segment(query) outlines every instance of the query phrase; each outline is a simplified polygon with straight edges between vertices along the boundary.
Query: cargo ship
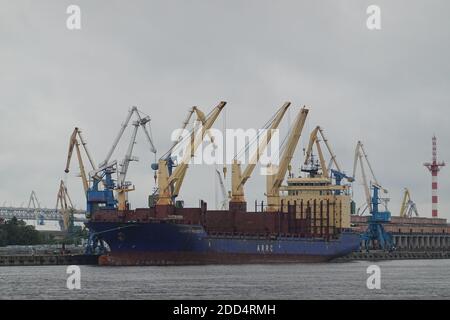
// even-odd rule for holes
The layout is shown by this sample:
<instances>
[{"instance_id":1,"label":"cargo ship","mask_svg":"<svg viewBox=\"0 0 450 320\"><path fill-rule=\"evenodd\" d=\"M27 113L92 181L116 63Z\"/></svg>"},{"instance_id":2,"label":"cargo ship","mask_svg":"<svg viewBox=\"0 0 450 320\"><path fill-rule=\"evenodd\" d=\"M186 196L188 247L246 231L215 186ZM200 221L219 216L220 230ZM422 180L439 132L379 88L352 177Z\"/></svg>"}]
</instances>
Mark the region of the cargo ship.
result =
<instances>
[{"instance_id":1,"label":"cargo ship","mask_svg":"<svg viewBox=\"0 0 450 320\"><path fill-rule=\"evenodd\" d=\"M100 257L99 264L104 265L185 265L324 262L347 254L359 248L360 236L350 229L350 215L351 207L350 186L342 184L340 178L327 176L328 169L320 171L319 165L309 170L304 170L304 175L295 177L290 171L290 162L304 125L308 109L302 108L294 122L278 165L268 165L266 200L255 204L255 211L248 211L244 193L244 186L256 164L252 161L242 174L240 161L234 161L232 165L232 183L229 206L226 210L210 210L205 202L201 200L198 207L186 208L182 201L176 200L188 167L189 151L183 161L172 167L170 154L160 159L155 167L158 179L158 192L149 197L149 207L130 210L128 203L117 206L108 205L114 188L88 191L89 220L86 224L91 233L91 243L106 243L108 252ZM206 117L200 118L204 127L198 137L192 134L188 147L191 151L196 149L226 103L222 102ZM276 128L290 103L285 103L270 123L270 129ZM262 152L271 136L269 132L264 142L260 142L258 152ZM285 180L288 170L290 175ZM259 159L260 153L254 156Z\"/></svg>"}]
</instances>

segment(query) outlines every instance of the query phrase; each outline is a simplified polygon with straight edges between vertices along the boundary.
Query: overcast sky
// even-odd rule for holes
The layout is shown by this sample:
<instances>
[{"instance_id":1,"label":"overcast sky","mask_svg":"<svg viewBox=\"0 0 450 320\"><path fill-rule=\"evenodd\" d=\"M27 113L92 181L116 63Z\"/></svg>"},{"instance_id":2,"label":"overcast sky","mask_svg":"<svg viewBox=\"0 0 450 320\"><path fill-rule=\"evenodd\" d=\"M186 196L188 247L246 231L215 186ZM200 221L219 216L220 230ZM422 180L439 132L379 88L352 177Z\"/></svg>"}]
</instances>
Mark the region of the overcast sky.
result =
<instances>
[{"instance_id":1,"label":"overcast sky","mask_svg":"<svg viewBox=\"0 0 450 320\"><path fill-rule=\"evenodd\" d=\"M35 190L42 204L54 208L60 179L67 179L69 191L80 209L85 207L80 180L75 160L67 177L63 174L69 138L74 126L81 126L96 161L102 161L130 107L134 104L152 117L151 127L159 156L168 151L171 131L181 126L187 111L194 104L208 111L222 100L226 100L226 123L228 128L258 128L287 100L294 104L280 129L285 130L301 105L310 105L309 117L293 166L298 169L305 139L316 125L323 126L342 166L351 173L354 148L358 140L363 140L378 179L389 191L391 212L397 216L404 186L409 188L422 216L431 216L431 177L422 163L431 159L431 136L437 134L440 160L450 160L450 127L448 123L450 102L450 3L446 1L364 1L360 0L330 1L204 1L64 1L0 0L0 205L19 205L27 201L31 190ZM141 134L135 152L141 162L131 164L128 177L138 189L130 195L131 206L145 206L154 185L150 164L154 160ZM180 196L195 207L201 197L214 207L216 183L213 166L194 166L189 171ZM439 177L441 216L450 218L450 168L444 167ZM264 199L265 179L257 174L246 184L248 202ZM381 7L381 30L371 31L366 28L366 9L372 3ZM66 7L71 4L80 5L82 30L66 29ZM361 203L362 188L355 184L355 198ZM126 145L121 145L114 158L123 157ZM224 121L219 118L216 127L221 129Z\"/></svg>"}]
</instances>

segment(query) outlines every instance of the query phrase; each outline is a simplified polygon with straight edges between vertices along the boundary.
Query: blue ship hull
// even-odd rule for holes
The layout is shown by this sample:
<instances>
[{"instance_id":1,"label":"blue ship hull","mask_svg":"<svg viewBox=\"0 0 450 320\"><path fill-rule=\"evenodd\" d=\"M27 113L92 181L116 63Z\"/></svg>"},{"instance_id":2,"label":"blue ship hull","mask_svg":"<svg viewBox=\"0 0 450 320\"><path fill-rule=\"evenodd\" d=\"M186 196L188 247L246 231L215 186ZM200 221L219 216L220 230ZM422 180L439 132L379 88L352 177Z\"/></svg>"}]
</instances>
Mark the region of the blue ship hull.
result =
<instances>
[{"instance_id":1,"label":"blue ship hull","mask_svg":"<svg viewBox=\"0 0 450 320\"><path fill-rule=\"evenodd\" d=\"M343 231L337 239L310 238L271 236L252 236L212 235L207 233L202 225L198 225L168 222L137 223L103 222L87 222L88 228L96 233L98 237L106 242L111 252L100 259L100 264L109 265L146 265L213 264L273 263L323 262L349 253L358 249L360 241L359 235L350 231Z\"/></svg>"}]
</instances>

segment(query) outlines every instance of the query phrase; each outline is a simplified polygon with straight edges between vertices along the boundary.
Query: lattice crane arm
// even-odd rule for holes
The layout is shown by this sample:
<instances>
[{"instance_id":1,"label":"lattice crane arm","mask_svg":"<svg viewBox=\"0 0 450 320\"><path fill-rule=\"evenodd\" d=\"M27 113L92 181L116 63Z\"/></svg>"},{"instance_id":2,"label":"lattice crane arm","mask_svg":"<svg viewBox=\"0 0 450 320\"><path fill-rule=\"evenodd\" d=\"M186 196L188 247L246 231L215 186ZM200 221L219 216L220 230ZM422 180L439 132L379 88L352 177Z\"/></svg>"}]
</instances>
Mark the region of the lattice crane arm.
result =
<instances>
[{"instance_id":1,"label":"lattice crane arm","mask_svg":"<svg viewBox=\"0 0 450 320\"><path fill-rule=\"evenodd\" d=\"M299 112L293 125L284 150L280 159L279 165L274 176L272 181L269 186L270 194L279 192L279 188L285 177L288 168L291 161L302 132L309 110L303 107Z\"/></svg>"},{"instance_id":2,"label":"lattice crane arm","mask_svg":"<svg viewBox=\"0 0 450 320\"><path fill-rule=\"evenodd\" d=\"M127 127L134 112L137 112L137 107L133 106L129 111L126 117L124 122L123 122L119 131L115 139L114 140L112 145L108 152L106 157L104 161L99 165L99 167L103 167L107 165L119 142L126 128Z\"/></svg>"},{"instance_id":3,"label":"lattice crane arm","mask_svg":"<svg viewBox=\"0 0 450 320\"><path fill-rule=\"evenodd\" d=\"M244 192L243 188L245 184L251 176L261 156L266 149L268 144L271 140L273 135L273 131L277 129L287 111L291 104L290 102L285 102L281 107L276 113L271 125L260 140L256 150L252 156L250 160L243 173L241 175L241 170L240 165L236 158L233 162L232 167L232 182L231 201L238 202L245 201L244 196Z\"/></svg>"},{"instance_id":4,"label":"lattice crane arm","mask_svg":"<svg viewBox=\"0 0 450 320\"><path fill-rule=\"evenodd\" d=\"M171 175L169 175L167 165L167 159L161 158L158 164L158 185L160 192L157 205L167 205L172 203L172 198L177 196L181 188L181 186L188 168L188 163L201 143L202 143L205 136L216 120L222 110L225 106L227 102L221 101L206 118L202 127L196 135L194 130L192 131L190 140L185 150L183 158Z\"/></svg>"},{"instance_id":5,"label":"lattice crane arm","mask_svg":"<svg viewBox=\"0 0 450 320\"><path fill-rule=\"evenodd\" d=\"M79 127L75 127L70 137L69 146L66 164L65 171L67 173L69 173L71 160L73 154L73 150L75 149L77 156L78 163L82 180L84 192L86 193L89 187L89 183L81 153L80 145L82 146L91 166L93 170L97 170L95 163L92 156L87 147L87 143L82 134L82 132Z\"/></svg>"}]
</instances>

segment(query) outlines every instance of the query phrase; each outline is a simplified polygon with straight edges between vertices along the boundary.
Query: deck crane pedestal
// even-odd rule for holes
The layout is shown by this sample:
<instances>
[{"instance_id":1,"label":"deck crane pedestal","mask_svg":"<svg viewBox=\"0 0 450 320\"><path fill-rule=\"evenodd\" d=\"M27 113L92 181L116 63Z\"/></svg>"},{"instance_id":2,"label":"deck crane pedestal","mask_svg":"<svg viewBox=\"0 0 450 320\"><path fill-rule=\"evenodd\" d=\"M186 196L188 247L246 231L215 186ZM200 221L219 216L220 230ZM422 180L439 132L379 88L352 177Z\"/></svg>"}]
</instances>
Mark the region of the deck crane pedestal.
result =
<instances>
[{"instance_id":1,"label":"deck crane pedestal","mask_svg":"<svg viewBox=\"0 0 450 320\"><path fill-rule=\"evenodd\" d=\"M229 203L230 209L240 211L246 211L246 202L244 192L244 186L245 184L251 176L261 156L266 149L272 137L274 130L276 130L288 109L291 104L290 102L286 102L281 107L269 123L270 127L266 128L267 130L263 136L264 137L258 137L259 143L255 152L249 162L249 163L242 174L241 166L236 157L233 161L232 166L232 180L231 199Z\"/></svg>"},{"instance_id":2,"label":"deck crane pedestal","mask_svg":"<svg viewBox=\"0 0 450 320\"><path fill-rule=\"evenodd\" d=\"M353 171L353 177L355 177L358 161L360 165L363 181L364 189L366 197L366 205L370 212L370 216L368 220L368 228L361 236L366 250L368 250L375 247L375 242L378 243L378 247L383 250L391 251L395 249L391 235L385 231L383 225L390 222L391 218L391 214L386 207L384 211L378 210L382 200L379 194L380 190L381 190L387 193L387 190L381 187L375 176L362 143L358 141L355 152L354 166ZM364 168L364 158L369 168L374 181L369 188L369 186ZM372 189L372 196L370 193L370 189Z\"/></svg>"},{"instance_id":3,"label":"deck crane pedestal","mask_svg":"<svg viewBox=\"0 0 450 320\"><path fill-rule=\"evenodd\" d=\"M153 165L153 168L158 170L158 190L159 192L156 207L157 216L161 217L165 217L170 214L171 208L174 204L174 200L178 195L188 168L189 162L194 155L197 149L212 126L222 110L225 106L227 102L221 101L205 118L201 129L196 133L194 129L191 133L190 139L184 152L183 158L172 172L170 173L167 155L160 158L157 165ZM168 154L173 150L171 149Z\"/></svg>"}]
</instances>

